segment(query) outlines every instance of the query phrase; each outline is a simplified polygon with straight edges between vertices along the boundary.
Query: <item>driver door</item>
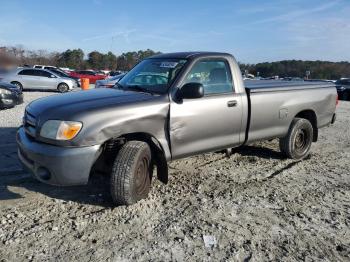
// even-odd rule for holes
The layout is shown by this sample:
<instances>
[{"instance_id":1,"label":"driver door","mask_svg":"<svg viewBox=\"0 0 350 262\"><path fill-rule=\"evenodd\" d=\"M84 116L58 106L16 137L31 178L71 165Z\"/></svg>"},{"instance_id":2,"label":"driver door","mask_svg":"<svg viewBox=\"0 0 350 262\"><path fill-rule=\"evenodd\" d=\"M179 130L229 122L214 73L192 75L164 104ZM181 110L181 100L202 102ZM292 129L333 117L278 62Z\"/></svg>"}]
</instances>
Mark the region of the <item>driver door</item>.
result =
<instances>
[{"instance_id":1,"label":"driver door","mask_svg":"<svg viewBox=\"0 0 350 262\"><path fill-rule=\"evenodd\" d=\"M172 155L173 159L181 158L192 155L218 150L235 146L241 143L240 138L242 114L242 103L240 94L236 94L234 91L232 76L228 62L224 59L203 59L194 63L181 86L190 82L198 82L204 85L204 97L193 99L184 99L180 102L172 101L170 107L170 136Z\"/></svg>"}]
</instances>

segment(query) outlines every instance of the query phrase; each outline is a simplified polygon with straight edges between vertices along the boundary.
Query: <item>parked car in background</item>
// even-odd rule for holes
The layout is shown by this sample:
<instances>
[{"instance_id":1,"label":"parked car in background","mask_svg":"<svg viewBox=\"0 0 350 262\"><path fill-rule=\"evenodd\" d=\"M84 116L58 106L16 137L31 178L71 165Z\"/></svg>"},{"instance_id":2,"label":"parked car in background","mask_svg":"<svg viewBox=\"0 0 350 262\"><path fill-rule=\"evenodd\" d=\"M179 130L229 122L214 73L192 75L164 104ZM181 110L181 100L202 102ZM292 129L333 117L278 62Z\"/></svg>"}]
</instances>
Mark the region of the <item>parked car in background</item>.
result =
<instances>
[{"instance_id":1,"label":"parked car in background","mask_svg":"<svg viewBox=\"0 0 350 262\"><path fill-rule=\"evenodd\" d=\"M349 100L350 98L350 78L344 78L337 80L336 83L335 82L339 98L343 100Z\"/></svg>"},{"instance_id":2,"label":"parked car in background","mask_svg":"<svg viewBox=\"0 0 350 262\"><path fill-rule=\"evenodd\" d=\"M54 69L58 69L58 68L54 66L40 65L34 65L33 68L40 69L45 69L49 70Z\"/></svg>"},{"instance_id":3,"label":"parked car in background","mask_svg":"<svg viewBox=\"0 0 350 262\"><path fill-rule=\"evenodd\" d=\"M17 86L8 83L2 82L0 82L0 109L11 108L22 103L23 103L23 97L22 90Z\"/></svg>"},{"instance_id":4,"label":"parked car in background","mask_svg":"<svg viewBox=\"0 0 350 262\"><path fill-rule=\"evenodd\" d=\"M285 77L281 80L286 81L304 81L302 78L298 77Z\"/></svg>"},{"instance_id":5,"label":"parked car in background","mask_svg":"<svg viewBox=\"0 0 350 262\"><path fill-rule=\"evenodd\" d=\"M4 79L4 74L5 76L8 72L8 70L4 69L0 69L0 82L3 77Z\"/></svg>"},{"instance_id":6,"label":"parked car in background","mask_svg":"<svg viewBox=\"0 0 350 262\"><path fill-rule=\"evenodd\" d=\"M85 78L89 79L89 82L93 84L98 80L102 80L106 78L106 75L101 75L96 73L96 72L88 70L79 70L77 71L71 72L69 75L72 77L76 77L82 79L80 78Z\"/></svg>"},{"instance_id":7,"label":"parked car in background","mask_svg":"<svg viewBox=\"0 0 350 262\"><path fill-rule=\"evenodd\" d=\"M118 76L116 75L125 74L128 72L124 71L116 70L118 71L110 71L109 73L109 77Z\"/></svg>"},{"instance_id":8,"label":"parked car in background","mask_svg":"<svg viewBox=\"0 0 350 262\"><path fill-rule=\"evenodd\" d=\"M99 70L95 71L97 74L104 75L108 75L109 73L109 71L105 70Z\"/></svg>"},{"instance_id":9,"label":"parked car in background","mask_svg":"<svg viewBox=\"0 0 350 262\"><path fill-rule=\"evenodd\" d=\"M82 86L81 85L81 80L80 78L71 76L65 72L59 69L49 69L49 71L54 73L60 76L60 77L64 77L72 79L76 81L78 87Z\"/></svg>"},{"instance_id":10,"label":"parked car in background","mask_svg":"<svg viewBox=\"0 0 350 262\"><path fill-rule=\"evenodd\" d=\"M105 79L106 80L97 80L95 84L95 88L110 88L114 86L125 74L119 74L119 75Z\"/></svg>"},{"instance_id":11,"label":"parked car in background","mask_svg":"<svg viewBox=\"0 0 350 262\"><path fill-rule=\"evenodd\" d=\"M20 90L27 89L55 89L62 93L66 92L78 86L75 80L67 77L62 77L57 74L52 72L45 69L21 68L23 69L17 69L12 71L5 75L2 81L10 83L17 86Z\"/></svg>"}]
</instances>

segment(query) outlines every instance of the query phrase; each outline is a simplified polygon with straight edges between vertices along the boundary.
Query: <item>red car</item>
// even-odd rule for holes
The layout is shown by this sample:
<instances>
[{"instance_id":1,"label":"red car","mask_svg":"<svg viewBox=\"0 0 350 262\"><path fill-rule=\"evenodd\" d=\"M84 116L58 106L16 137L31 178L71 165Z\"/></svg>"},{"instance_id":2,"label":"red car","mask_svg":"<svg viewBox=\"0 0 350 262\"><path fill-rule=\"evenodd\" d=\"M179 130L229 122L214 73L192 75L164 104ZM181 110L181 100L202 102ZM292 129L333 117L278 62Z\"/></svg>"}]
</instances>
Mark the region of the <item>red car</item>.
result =
<instances>
[{"instance_id":1,"label":"red car","mask_svg":"<svg viewBox=\"0 0 350 262\"><path fill-rule=\"evenodd\" d=\"M101 75L96 73L92 71L84 70L80 70L78 71L74 71L69 73L70 76L72 77L76 77L81 79L82 78L88 78L90 83L93 84L98 80L102 80L106 78L106 76L105 75Z\"/></svg>"}]
</instances>

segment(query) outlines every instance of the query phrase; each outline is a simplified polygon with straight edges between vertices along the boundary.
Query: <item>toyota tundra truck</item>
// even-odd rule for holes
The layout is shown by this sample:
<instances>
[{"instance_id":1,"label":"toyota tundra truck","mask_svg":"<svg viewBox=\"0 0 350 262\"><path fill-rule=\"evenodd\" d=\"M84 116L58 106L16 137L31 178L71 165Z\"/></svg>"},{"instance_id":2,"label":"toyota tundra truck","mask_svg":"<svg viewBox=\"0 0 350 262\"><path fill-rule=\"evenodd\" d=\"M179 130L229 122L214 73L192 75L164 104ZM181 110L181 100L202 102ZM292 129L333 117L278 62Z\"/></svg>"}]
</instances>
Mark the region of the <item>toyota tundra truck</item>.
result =
<instances>
[{"instance_id":1,"label":"toyota tundra truck","mask_svg":"<svg viewBox=\"0 0 350 262\"><path fill-rule=\"evenodd\" d=\"M130 205L148 196L153 174L164 183L168 183L168 163L174 160L208 152L229 151L230 149L258 141L278 138L281 153L290 158L300 160L308 156L312 142L317 142L319 129L334 123L336 116L337 92L334 84L325 82L291 82L272 80L248 81L243 83L242 74L234 57L228 53L205 52L182 52L156 55L141 61L112 88L106 88L56 95L35 100L26 107L23 123L17 133L18 155L24 166L31 171L38 180L53 185L83 185L88 183L91 174L98 170L103 170L109 174L111 195L115 205Z\"/></svg>"}]
</instances>

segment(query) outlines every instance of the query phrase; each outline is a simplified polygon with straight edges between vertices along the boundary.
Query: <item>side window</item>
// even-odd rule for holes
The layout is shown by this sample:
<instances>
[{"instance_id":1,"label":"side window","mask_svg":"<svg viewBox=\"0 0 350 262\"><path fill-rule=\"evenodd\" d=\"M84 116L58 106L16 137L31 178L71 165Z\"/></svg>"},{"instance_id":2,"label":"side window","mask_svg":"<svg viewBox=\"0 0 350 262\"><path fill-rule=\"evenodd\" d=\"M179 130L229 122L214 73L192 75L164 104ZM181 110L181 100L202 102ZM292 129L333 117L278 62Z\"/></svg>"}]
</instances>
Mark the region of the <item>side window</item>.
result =
<instances>
[{"instance_id":1,"label":"side window","mask_svg":"<svg viewBox=\"0 0 350 262\"><path fill-rule=\"evenodd\" d=\"M32 70L23 70L19 72L18 75L32 75L28 73Z\"/></svg>"},{"instance_id":2,"label":"side window","mask_svg":"<svg viewBox=\"0 0 350 262\"><path fill-rule=\"evenodd\" d=\"M228 63L224 60L209 59L211 60L203 60L196 62L196 63L188 74L185 79L185 83L196 82L202 83L204 88L204 94L206 95L228 93L233 93L233 86L232 79Z\"/></svg>"},{"instance_id":3,"label":"side window","mask_svg":"<svg viewBox=\"0 0 350 262\"><path fill-rule=\"evenodd\" d=\"M20 75L35 76L36 74L34 73L38 70L28 69L26 69L21 71L17 74Z\"/></svg>"},{"instance_id":4,"label":"side window","mask_svg":"<svg viewBox=\"0 0 350 262\"><path fill-rule=\"evenodd\" d=\"M49 78L51 74L51 73L44 71L39 72L41 73L41 76Z\"/></svg>"},{"instance_id":5,"label":"side window","mask_svg":"<svg viewBox=\"0 0 350 262\"><path fill-rule=\"evenodd\" d=\"M41 72L43 71L39 70L31 70L33 71L32 74L34 76L42 76Z\"/></svg>"}]
</instances>

